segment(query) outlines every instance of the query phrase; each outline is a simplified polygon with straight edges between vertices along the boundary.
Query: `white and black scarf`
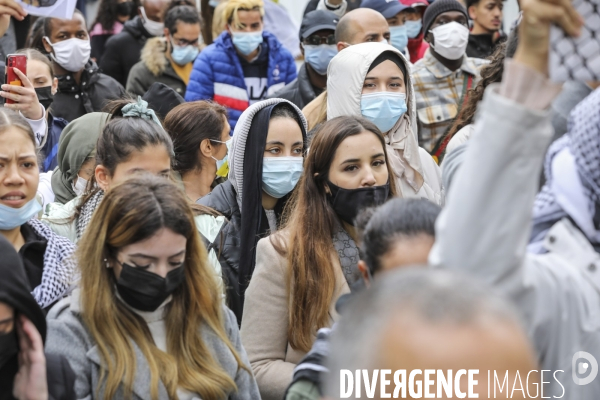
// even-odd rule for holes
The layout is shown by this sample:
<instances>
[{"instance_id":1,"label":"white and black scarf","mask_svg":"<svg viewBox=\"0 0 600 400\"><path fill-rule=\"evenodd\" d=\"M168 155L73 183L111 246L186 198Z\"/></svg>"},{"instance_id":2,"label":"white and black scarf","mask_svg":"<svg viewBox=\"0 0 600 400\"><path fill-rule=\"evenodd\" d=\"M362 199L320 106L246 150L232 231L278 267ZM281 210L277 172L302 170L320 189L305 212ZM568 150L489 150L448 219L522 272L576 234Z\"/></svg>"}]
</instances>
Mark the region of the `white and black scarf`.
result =
<instances>
[{"instance_id":1,"label":"white and black scarf","mask_svg":"<svg viewBox=\"0 0 600 400\"><path fill-rule=\"evenodd\" d=\"M571 218L592 244L600 244L600 91L596 90L573 109L569 118L567 134L553 143L547 153L544 169L547 181L535 200L533 215L533 227L529 250L538 253L544 251L541 244L549 229L562 218Z\"/></svg>"},{"instance_id":2,"label":"white and black scarf","mask_svg":"<svg viewBox=\"0 0 600 400\"><path fill-rule=\"evenodd\" d=\"M56 234L45 224L36 219L33 219L27 222L34 230L37 235L47 241L46 249L43 259L43 269L41 283L31 293L41 308L46 308L67 295L72 284L76 266L73 254L75 250L75 246L72 242L65 238Z\"/></svg>"},{"instance_id":3,"label":"white and black scarf","mask_svg":"<svg viewBox=\"0 0 600 400\"><path fill-rule=\"evenodd\" d=\"M93 214L98 207L104 196L104 190L98 190L95 194L90 197L82 207L79 215L76 221L76 228L77 240L79 241L92 218Z\"/></svg>"}]
</instances>

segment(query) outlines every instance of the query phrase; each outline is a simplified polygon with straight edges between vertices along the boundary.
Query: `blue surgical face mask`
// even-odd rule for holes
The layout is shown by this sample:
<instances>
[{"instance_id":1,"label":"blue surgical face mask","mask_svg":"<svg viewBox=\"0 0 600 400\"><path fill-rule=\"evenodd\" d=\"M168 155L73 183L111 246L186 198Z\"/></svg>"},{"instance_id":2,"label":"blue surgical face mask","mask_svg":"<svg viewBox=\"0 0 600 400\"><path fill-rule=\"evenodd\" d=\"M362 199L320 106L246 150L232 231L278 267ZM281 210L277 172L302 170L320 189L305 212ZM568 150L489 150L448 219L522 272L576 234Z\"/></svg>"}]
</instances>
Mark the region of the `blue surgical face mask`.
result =
<instances>
[{"instance_id":1,"label":"blue surgical face mask","mask_svg":"<svg viewBox=\"0 0 600 400\"><path fill-rule=\"evenodd\" d=\"M326 75L329 63L334 56L338 53L336 45L331 45L323 44L318 46L310 45L306 45L302 44L305 51L305 61L320 75Z\"/></svg>"},{"instance_id":2,"label":"blue surgical face mask","mask_svg":"<svg viewBox=\"0 0 600 400\"><path fill-rule=\"evenodd\" d=\"M171 56L174 62L179 65L183 66L195 60L199 53L199 49L195 46L191 45L183 46L179 46L175 45L171 42L173 49Z\"/></svg>"},{"instance_id":3,"label":"blue surgical face mask","mask_svg":"<svg viewBox=\"0 0 600 400\"><path fill-rule=\"evenodd\" d=\"M406 28L408 38L415 38L420 34L422 27L422 22L419 18L419 20L411 21L406 21L404 25Z\"/></svg>"},{"instance_id":4,"label":"blue surgical face mask","mask_svg":"<svg viewBox=\"0 0 600 400\"><path fill-rule=\"evenodd\" d=\"M400 117L407 111L406 96L404 93L381 92L366 94L362 95L361 102L361 112L363 116L375 124L383 134L391 130Z\"/></svg>"},{"instance_id":5,"label":"blue surgical face mask","mask_svg":"<svg viewBox=\"0 0 600 400\"><path fill-rule=\"evenodd\" d=\"M257 32L231 32L232 39L233 43L239 52L246 56L250 54L257 49L260 44L263 43L263 31Z\"/></svg>"},{"instance_id":6,"label":"blue surgical face mask","mask_svg":"<svg viewBox=\"0 0 600 400\"><path fill-rule=\"evenodd\" d=\"M405 26L391 26L390 29L390 36L391 34L390 41L392 46L401 51L405 50L408 43L407 31Z\"/></svg>"},{"instance_id":7,"label":"blue surgical face mask","mask_svg":"<svg viewBox=\"0 0 600 400\"><path fill-rule=\"evenodd\" d=\"M302 174L303 170L303 157L263 157L262 189L269 195L278 199L283 197L289 193L294 189Z\"/></svg>"},{"instance_id":8,"label":"blue surgical face mask","mask_svg":"<svg viewBox=\"0 0 600 400\"><path fill-rule=\"evenodd\" d=\"M14 208L0 204L0 230L10 230L15 228L21 226L33 218L36 214L40 212L42 208L37 199L34 198L20 208Z\"/></svg>"}]
</instances>

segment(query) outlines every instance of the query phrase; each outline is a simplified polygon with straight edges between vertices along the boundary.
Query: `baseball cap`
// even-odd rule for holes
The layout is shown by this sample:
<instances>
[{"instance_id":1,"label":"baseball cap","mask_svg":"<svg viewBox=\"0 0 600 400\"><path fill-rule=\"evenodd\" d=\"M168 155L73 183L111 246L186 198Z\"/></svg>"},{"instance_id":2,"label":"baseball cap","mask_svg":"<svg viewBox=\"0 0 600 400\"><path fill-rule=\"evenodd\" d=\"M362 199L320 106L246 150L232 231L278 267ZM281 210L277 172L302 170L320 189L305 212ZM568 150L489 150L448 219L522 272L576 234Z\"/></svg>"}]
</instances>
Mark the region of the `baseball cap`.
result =
<instances>
[{"instance_id":1,"label":"baseball cap","mask_svg":"<svg viewBox=\"0 0 600 400\"><path fill-rule=\"evenodd\" d=\"M362 0L360 7L363 8L369 8L379 12L387 19L391 18L395 16L404 9L409 8L403 4L398 0Z\"/></svg>"},{"instance_id":2,"label":"baseball cap","mask_svg":"<svg viewBox=\"0 0 600 400\"><path fill-rule=\"evenodd\" d=\"M301 41L319 30L331 30L335 31L340 18L333 12L325 10L315 10L306 14L303 19L300 29L300 39Z\"/></svg>"}]
</instances>

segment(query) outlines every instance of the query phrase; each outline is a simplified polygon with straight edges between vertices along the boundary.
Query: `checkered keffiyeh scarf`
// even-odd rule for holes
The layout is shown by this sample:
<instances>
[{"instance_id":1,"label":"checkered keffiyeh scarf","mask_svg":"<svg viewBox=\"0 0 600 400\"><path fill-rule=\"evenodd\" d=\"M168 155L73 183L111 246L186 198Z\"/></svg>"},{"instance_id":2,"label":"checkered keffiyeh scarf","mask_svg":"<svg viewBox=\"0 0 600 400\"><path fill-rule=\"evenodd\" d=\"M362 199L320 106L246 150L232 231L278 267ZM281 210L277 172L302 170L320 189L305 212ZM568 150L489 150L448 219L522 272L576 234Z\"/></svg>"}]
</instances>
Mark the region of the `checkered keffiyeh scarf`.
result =
<instances>
[{"instance_id":1,"label":"checkered keffiyeh scarf","mask_svg":"<svg viewBox=\"0 0 600 400\"><path fill-rule=\"evenodd\" d=\"M563 196L582 196L587 199L588 209L583 211L591 217L595 231L600 231L600 90L596 90L573 109L570 115L567 134L553 143L547 154L544 167L547 182L535 199L533 218L533 227L531 243L542 241L552 225L561 219L569 216L560 206L556 200L558 193L554 193L553 187L552 164L556 155L567 148L574 157L577 174L581 181L582 193L559 193Z\"/></svg>"},{"instance_id":2,"label":"checkered keffiyeh scarf","mask_svg":"<svg viewBox=\"0 0 600 400\"><path fill-rule=\"evenodd\" d=\"M98 190L93 196L88 199L81 209L80 215L78 217L76 221L76 228L77 240L79 241L92 218L93 214L98 207L104 196L104 190Z\"/></svg>"},{"instance_id":3,"label":"checkered keffiyeh scarf","mask_svg":"<svg viewBox=\"0 0 600 400\"><path fill-rule=\"evenodd\" d=\"M41 308L46 308L68 294L70 286L73 282L73 278L75 270L75 262L73 258L73 254L75 250L75 245L66 238L55 234L47 225L35 219L31 219L28 223L40 237L44 238L47 242L46 250L43 259L44 263L41 282L31 293Z\"/></svg>"}]
</instances>

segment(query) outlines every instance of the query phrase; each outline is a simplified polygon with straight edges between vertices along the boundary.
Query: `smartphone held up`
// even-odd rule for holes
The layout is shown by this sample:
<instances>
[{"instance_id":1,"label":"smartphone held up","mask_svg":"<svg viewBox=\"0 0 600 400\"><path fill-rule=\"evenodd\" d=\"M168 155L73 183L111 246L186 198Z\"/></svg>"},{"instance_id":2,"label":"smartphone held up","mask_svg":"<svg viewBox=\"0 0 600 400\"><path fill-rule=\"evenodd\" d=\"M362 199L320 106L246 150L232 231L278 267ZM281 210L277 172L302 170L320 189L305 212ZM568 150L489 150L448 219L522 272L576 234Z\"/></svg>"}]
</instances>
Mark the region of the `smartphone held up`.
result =
<instances>
[{"instance_id":1,"label":"smartphone held up","mask_svg":"<svg viewBox=\"0 0 600 400\"><path fill-rule=\"evenodd\" d=\"M22 73L26 75L27 61L26 55L22 54L10 54L6 56L5 73L5 78L4 83L10 85L23 86L23 84L18 76L14 70L15 68L22 72ZM5 100L6 104L14 104L15 102L7 97Z\"/></svg>"}]
</instances>

